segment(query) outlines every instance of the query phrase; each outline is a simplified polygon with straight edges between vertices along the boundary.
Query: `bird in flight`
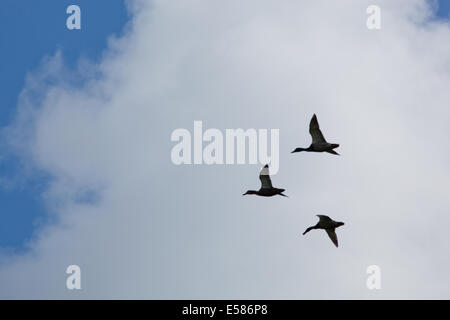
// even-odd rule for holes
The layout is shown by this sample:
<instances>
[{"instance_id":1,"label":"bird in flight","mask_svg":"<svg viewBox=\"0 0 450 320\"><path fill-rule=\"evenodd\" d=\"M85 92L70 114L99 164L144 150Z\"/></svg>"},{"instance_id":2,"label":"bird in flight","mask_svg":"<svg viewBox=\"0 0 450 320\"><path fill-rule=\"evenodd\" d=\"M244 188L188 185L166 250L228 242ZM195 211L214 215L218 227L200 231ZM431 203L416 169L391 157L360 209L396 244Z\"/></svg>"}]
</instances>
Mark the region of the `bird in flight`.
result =
<instances>
[{"instance_id":1,"label":"bird in flight","mask_svg":"<svg viewBox=\"0 0 450 320\"><path fill-rule=\"evenodd\" d=\"M335 231L336 228L341 226L345 224L342 222L337 222L333 220L329 217L325 215L317 215L319 218L319 222L314 226L307 228L303 234L304 235L308 232L314 229L324 229L337 248L338 246L338 240Z\"/></svg>"},{"instance_id":2,"label":"bird in flight","mask_svg":"<svg viewBox=\"0 0 450 320\"><path fill-rule=\"evenodd\" d=\"M245 193L242 195L250 195L252 194L260 196L269 197L277 195L288 197L283 193L286 189L274 188L272 185L271 179L269 173L269 167L267 163L263 168L260 173L259 178L261 182L261 187L258 191L254 190L249 190Z\"/></svg>"},{"instance_id":3,"label":"bird in flight","mask_svg":"<svg viewBox=\"0 0 450 320\"><path fill-rule=\"evenodd\" d=\"M328 143L325 139L320 129L316 114L314 114L310 122L310 126L309 131L312 137L312 141L311 145L307 148L303 148L299 147L292 151L291 153L302 152L302 151L311 152L325 152L337 155L340 155L332 149L339 147L339 144Z\"/></svg>"}]
</instances>

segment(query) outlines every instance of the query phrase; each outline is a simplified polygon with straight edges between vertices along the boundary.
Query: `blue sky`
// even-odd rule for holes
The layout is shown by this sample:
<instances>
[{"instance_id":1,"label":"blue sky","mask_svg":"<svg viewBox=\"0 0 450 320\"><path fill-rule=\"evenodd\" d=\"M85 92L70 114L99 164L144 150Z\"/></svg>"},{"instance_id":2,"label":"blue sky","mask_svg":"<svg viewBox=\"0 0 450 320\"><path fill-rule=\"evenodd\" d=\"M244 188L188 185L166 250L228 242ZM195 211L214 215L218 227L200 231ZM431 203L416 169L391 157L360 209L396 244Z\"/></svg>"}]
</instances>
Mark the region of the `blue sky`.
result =
<instances>
[{"instance_id":1,"label":"blue sky","mask_svg":"<svg viewBox=\"0 0 450 320\"><path fill-rule=\"evenodd\" d=\"M449 18L450 14L450 1L446 0L440 0L439 2L439 6L438 10L437 15L442 18Z\"/></svg>"},{"instance_id":2,"label":"blue sky","mask_svg":"<svg viewBox=\"0 0 450 320\"><path fill-rule=\"evenodd\" d=\"M119 36L128 18L125 6L122 0L44 0L37 1L21 0L1 0L0 5L0 42L1 58L0 65L0 85L2 89L0 96L0 126L4 127L10 123L15 111L18 96L23 87L26 74L36 69L45 55L52 55L59 49L63 54L65 62L73 66L81 56L95 61L99 59L107 43L108 36L114 34ZM7 247L19 250L23 247L24 242L30 237L36 224L45 219L45 210L41 195L46 180L41 177L29 179L24 183L15 183L11 188L0 187L0 197L2 221L0 225L0 247ZM3 150L0 153L0 177L9 181L17 181L21 175L21 165ZM82 30L75 30L69 31L66 27L66 8L72 4L78 4L82 11Z\"/></svg>"},{"instance_id":3,"label":"blue sky","mask_svg":"<svg viewBox=\"0 0 450 320\"><path fill-rule=\"evenodd\" d=\"M0 47L1 51L0 70L0 84L2 89L0 96L0 126L3 127L9 124L14 114L18 95L23 87L26 74L36 69L44 56L54 54L59 48L62 52L65 62L73 66L80 57L85 57L95 61L99 59L106 45L107 37L112 34L120 34L127 20L126 8L122 0L42 0L38 1L22 0L1 0L0 5ZM25 242L30 238L36 225L45 221L46 217L44 204L41 197L45 184L45 179L41 177L34 177L8 188L0 187L0 197L2 220L0 224L0 247L21 250ZM22 167L15 158L9 155L3 149L0 153L0 177L9 181L20 181ZM82 10L82 31L70 31L66 29L65 22L67 17L66 8L71 4L78 4ZM440 6L437 13L440 18L448 18L450 10L450 0L440 1Z\"/></svg>"}]
</instances>

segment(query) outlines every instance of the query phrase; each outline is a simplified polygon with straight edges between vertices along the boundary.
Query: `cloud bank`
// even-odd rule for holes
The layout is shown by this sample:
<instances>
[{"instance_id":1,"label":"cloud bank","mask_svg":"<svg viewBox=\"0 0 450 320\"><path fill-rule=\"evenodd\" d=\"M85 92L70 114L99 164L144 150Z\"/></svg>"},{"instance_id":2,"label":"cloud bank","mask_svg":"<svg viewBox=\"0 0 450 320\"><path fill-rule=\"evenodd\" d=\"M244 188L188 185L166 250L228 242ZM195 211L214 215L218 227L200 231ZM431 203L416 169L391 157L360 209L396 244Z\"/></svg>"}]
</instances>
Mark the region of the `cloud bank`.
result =
<instances>
[{"instance_id":1,"label":"cloud bank","mask_svg":"<svg viewBox=\"0 0 450 320\"><path fill-rule=\"evenodd\" d=\"M7 129L10 146L31 169L48 174L49 184L43 197L55 222L37 230L25 255L3 254L0 259L0 298L236 298L268 299L399 298L450 298L448 222L450 177L448 144L450 108L450 24L433 19L432 6L424 0L378 1L381 11L381 31L370 31L366 27L368 1L207 1L186 1L129 1L132 18L123 37L112 40L100 64L81 63L75 71L67 67L60 52L49 58L29 78L20 98L16 121ZM194 120L201 120L207 128L280 128L280 170L273 178L274 185L285 188L289 198L241 197L244 191L258 186L259 165L174 165L171 161L171 132L177 128L192 129ZM341 158L326 154L289 154L294 147L309 145L308 122L315 112L327 139L340 144ZM337 230L340 246L337 250L321 230L300 236L306 227L316 223L315 214L326 214L347 224ZM69 292L65 286L67 265L78 264L82 271L82 290ZM366 267L375 264L382 268L382 289L374 292L366 288Z\"/></svg>"}]
</instances>

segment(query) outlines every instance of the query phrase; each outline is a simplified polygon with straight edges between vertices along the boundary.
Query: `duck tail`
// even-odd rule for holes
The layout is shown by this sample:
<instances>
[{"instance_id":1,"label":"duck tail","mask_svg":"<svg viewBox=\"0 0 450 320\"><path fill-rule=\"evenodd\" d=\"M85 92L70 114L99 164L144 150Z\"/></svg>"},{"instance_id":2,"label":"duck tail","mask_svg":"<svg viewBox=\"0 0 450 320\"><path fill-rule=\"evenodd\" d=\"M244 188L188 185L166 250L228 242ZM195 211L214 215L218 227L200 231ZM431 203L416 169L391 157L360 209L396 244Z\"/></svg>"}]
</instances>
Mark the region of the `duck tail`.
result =
<instances>
[{"instance_id":1,"label":"duck tail","mask_svg":"<svg viewBox=\"0 0 450 320\"><path fill-rule=\"evenodd\" d=\"M341 155L334 150L329 150L325 152L336 155Z\"/></svg>"}]
</instances>

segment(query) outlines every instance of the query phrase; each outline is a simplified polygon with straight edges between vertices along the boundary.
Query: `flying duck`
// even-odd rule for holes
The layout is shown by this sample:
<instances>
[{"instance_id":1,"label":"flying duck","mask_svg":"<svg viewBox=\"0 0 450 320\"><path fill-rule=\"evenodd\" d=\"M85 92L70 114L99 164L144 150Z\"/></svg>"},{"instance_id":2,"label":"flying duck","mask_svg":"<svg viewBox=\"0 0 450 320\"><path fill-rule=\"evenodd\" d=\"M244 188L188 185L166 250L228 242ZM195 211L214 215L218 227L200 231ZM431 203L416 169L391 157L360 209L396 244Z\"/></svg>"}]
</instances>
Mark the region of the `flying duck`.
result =
<instances>
[{"instance_id":1,"label":"flying duck","mask_svg":"<svg viewBox=\"0 0 450 320\"><path fill-rule=\"evenodd\" d=\"M286 197L288 197L282 193L286 190L285 189L273 188L269 173L269 167L267 163L263 168L260 173L259 178L261 182L261 187L258 191L254 190L249 190L245 193L242 195L244 195L254 194L260 196L269 197L277 195L280 195Z\"/></svg>"},{"instance_id":2,"label":"flying duck","mask_svg":"<svg viewBox=\"0 0 450 320\"><path fill-rule=\"evenodd\" d=\"M290 153L302 152L300 151L313 152L327 152L332 154L339 155L334 149L340 146L337 144L328 143L325 139L320 129L318 121L316 115L314 114L310 122L310 126L309 131L312 137L312 141L311 145L307 148L297 148Z\"/></svg>"},{"instance_id":3,"label":"flying duck","mask_svg":"<svg viewBox=\"0 0 450 320\"><path fill-rule=\"evenodd\" d=\"M302 234L304 235L308 232L314 229L324 229L337 248L338 246L338 241L337 236L334 229L341 226L345 224L342 222L337 222L333 220L329 217L324 215L317 215L320 219L318 223L314 226L312 226L306 229L306 231Z\"/></svg>"}]
</instances>

